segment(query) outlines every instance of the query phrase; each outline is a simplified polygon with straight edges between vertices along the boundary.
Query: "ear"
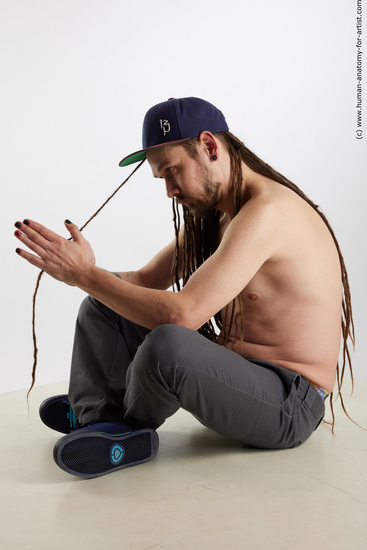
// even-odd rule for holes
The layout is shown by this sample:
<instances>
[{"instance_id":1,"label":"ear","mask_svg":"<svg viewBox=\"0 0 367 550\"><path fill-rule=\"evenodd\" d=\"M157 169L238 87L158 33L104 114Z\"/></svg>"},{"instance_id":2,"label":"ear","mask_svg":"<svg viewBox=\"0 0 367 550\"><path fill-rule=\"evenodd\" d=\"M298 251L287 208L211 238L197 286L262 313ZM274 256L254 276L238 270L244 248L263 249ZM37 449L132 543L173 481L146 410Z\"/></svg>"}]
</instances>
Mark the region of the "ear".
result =
<instances>
[{"instance_id":1,"label":"ear","mask_svg":"<svg viewBox=\"0 0 367 550\"><path fill-rule=\"evenodd\" d=\"M199 142L203 145L205 150L209 157L210 158L214 157L212 156L217 156L218 150L217 143L215 137L208 131L203 131L199 136Z\"/></svg>"}]
</instances>

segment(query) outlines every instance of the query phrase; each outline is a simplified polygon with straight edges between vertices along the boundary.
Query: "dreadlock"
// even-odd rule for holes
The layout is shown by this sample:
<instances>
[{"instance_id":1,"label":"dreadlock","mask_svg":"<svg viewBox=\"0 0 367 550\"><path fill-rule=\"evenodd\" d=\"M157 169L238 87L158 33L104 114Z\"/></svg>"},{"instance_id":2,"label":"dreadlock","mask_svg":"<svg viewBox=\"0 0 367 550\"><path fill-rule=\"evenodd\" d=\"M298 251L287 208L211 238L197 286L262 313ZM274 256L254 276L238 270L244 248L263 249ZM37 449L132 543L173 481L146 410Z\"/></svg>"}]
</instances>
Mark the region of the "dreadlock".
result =
<instances>
[{"instance_id":1,"label":"dreadlock","mask_svg":"<svg viewBox=\"0 0 367 550\"><path fill-rule=\"evenodd\" d=\"M251 151L236 137L229 131L214 134L225 146L229 153L231 166L233 205L234 216L238 214L241 207L242 191L242 176L241 161L245 162L248 167L257 173L271 179L293 191L310 205L322 219L328 228L333 239L339 256L343 290L341 326L343 340L342 365L340 369L339 362L336 367L336 378L338 393L336 398L340 396L343 411L350 418L346 410L341 392L346 366L348 365L351 377L353 390L354 383L351 358L348 343L349 338L355 347L355 337L350 290L347 271L338 241L326 217L312 201L292 182L264 162ZM184 224L184 231L182 261L182 281L184 285L200 265L215 252L218 245L219 213L205 220L200 219L191 214L188 208L184 204L183 208ZM172 275L173 285L176 290L180 290L179 264L180 248L179 241L180 217L177 204L173 201L174 220L176 240L176 247L172 269ZM224 336L224 344L227 340L233 323L236 299L240 306L242 333L243 331L242 299L238 296L232 303L225 308L225 317L224 322L220 311L214 317L214 322L220 331L223 326L227 326L227 319L230 314L229 323ZM217 336L212 319L200 328L199 332L212 340L216 340ZM192 158L198 158L197 146L198 138L181 143ZM332 417L332 430L334 434L335 417L333 406L333 391L330 395L330 402Z\"/></svg>"},{"instance_id":2,"label":"dreadlock","mask_svg":"<svg viewBox=\"0 0 367 550\"><path fill-rule=\"evenodd\" d=\"M37 365L38 361L38 352L36 330L36 302L40 284L44 272L45 271L41 270L37 278L36 284L32 300L32 326L33 348L33 363L31 377L31 385L27 393L27 400L28 402L29 395L34 386L35 382ZM145 161L145 159L138 164L138 165L130 174L117 188L87 221L79 230L81 232L100 212L139 168L140 168ZM68 240L72 240L70 237Z\"/></svg>"}]
</instances>

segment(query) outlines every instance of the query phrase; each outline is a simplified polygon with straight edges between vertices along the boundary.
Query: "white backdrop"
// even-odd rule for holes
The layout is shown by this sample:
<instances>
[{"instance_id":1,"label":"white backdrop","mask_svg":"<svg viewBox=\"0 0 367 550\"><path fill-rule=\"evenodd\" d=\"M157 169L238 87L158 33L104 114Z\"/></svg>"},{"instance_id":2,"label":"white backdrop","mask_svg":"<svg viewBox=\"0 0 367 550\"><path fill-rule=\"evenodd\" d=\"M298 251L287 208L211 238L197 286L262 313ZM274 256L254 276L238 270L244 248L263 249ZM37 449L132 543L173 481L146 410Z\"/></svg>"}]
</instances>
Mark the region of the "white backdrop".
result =
<instances>
[{"instance_id":1,"label":"white backdrop","mask_svg":"<svg viewBox=\"0 0 367 550\"><path fill-rule=\"evenodd\" d=\"M364 139L356 140L357 64L357 0L264 0L257 2L246 0L142 0L138 2L117 0L0 0L1 198L1 367L0 392L29 387L32 362L31 305L37 271L18 257L14 251L18 243L13 236L15 221L30 217L66 236L63 221L66 217L81 226L128 174L131 168L118 168L121 157L140 148L142 118L149 107L170 97L197 96L208 100L223 110L232 131L271 166L297 183L325 212L335 230L347 263L352 291L357 338L354 366L356 378L367 377L366 327L367 293L365 279L366 259L367 108ZM140 170L84 232L96 251L98 265L110 270L137 269L173 237L171 206L162 182L153 180L147 165ZM39 357L37 384L67 380L76 312L84 293L44 276L38 297L37 326Z\"/></svg>"}]
</instances>

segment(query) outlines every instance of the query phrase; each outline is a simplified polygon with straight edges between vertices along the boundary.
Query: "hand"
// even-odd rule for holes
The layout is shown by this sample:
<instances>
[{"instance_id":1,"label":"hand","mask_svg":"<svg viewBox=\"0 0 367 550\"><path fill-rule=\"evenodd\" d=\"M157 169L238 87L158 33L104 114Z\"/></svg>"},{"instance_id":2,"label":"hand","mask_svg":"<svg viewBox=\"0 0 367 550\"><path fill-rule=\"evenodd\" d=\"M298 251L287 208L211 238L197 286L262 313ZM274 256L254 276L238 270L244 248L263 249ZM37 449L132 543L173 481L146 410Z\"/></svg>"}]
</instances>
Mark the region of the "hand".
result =
<instances>
[{"instance_id":1,"label":"hand","mask_svg":"<svg viewBox=\"0 0 367 550\"><path fill-rule=\"evenodd\" d=\"M57 280L64 282L71 285L75 284L83 271L89 264L95 265L95 257L92 249L90 245L83 236L76 225L66 220L65 225L70 233L72 240L65 239L40 224L30 220L24 220L24 223L16 222L17 231L15 233L16 238L36 254L32 254L19 248L15 249L17 253L31 264L43 270Z\"/></svg>"}]
</instances>

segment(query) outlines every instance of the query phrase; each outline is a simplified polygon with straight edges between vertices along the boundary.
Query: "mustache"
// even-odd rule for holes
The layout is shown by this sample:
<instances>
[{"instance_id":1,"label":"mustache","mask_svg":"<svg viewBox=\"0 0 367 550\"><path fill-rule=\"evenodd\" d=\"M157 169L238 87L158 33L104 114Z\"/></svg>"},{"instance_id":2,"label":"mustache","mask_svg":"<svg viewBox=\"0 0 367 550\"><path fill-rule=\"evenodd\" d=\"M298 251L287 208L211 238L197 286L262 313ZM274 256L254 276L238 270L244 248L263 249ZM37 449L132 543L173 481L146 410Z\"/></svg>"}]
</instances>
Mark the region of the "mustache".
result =
<instances>
[{"instance_id":1,"label":"mustache","mask_svg":"<svg viewBox=\"0 0 367 550\"><path fill-rule=\"evenodd\" d=\"M173 198L179 203L181 203L187 200L193 200L193 198L191 196L182 194L178 194Z\"/></svg>"}]
</instances>

